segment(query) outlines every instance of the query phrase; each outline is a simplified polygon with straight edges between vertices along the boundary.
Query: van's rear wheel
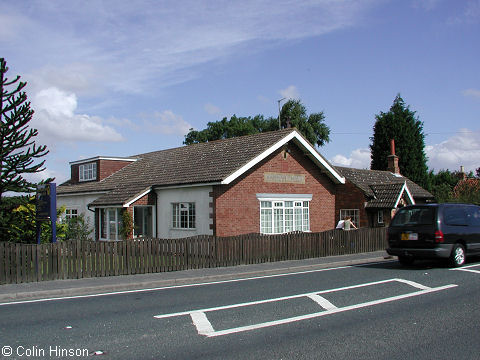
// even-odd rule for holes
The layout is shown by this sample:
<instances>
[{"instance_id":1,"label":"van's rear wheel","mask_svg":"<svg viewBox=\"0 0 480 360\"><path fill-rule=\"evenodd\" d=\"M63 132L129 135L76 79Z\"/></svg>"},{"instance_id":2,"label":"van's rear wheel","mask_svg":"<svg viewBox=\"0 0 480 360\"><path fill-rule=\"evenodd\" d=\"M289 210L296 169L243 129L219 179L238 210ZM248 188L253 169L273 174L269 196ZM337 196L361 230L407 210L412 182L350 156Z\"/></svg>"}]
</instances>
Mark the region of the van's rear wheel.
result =
<instances>
[{"instance_id":1,"label":"van's rear wheel","mask_svg":"<svg viewBox=\"0 0 480 360\"><path fill-rule=\"evenodd\" d=\"M415 259L414 258L413 256L398 256L399 263L405 266L411 265L413 264Z\"/></svg>"},{"instance_id":2,"label":"van's rear wheel","mask_svg":"<svg viewBox=\"0 0 480 360\"><path fill-rule=\"evenodd\" d=\"M450 259L450 265L453 267L457 267L462 266L465 262L465 249L462 244L455 244L452 250L452 252L449 261Z\"/></svg>"}]
</instances>

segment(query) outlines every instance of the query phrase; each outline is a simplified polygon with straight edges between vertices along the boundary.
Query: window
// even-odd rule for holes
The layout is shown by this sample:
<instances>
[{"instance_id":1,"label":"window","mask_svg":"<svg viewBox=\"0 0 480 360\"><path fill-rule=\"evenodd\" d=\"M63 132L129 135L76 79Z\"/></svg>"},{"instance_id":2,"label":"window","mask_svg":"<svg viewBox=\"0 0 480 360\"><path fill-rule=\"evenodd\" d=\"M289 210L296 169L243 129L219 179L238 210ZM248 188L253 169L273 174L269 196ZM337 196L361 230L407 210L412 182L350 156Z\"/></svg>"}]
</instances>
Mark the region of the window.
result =
<instances>
[{"instance_id":1,"label":"window","mask_svg":"<svg viewBox=\"0 0 480 360\"><path fill-rule=\"evenodd\" d=\"M379 210L377 214L377 220L378 224L382 224L384 223L383 214L383 210Z\"/></svg>"},{"instance_id":2,"label":"window","mask_svg":"<svg viewBox=\"0 0 480 360\"><path fill-rule=\"evenodd\" d=\"M120 234L122 223L122 209L118 208L108 208L104 209L100 209L100 239L105 240L121 240L121 236Z\"/></svg>"},{"instance_id":3,"label":"window","mask_svg":"<svg viewBox=\"0 0 480 360\"><path fill-rule=\"evenodd\" d=\"M309 224L309 201L299 201L287 199L282 200L278 199L273 201L260 201L260 232L264 234L276 234L297 231L310 231Z\"/></svg>"},{"instance_id":4,"label":"window","mask_svg":"<svg viewBox=\"0 0 480 360\"><path fill-rule=\"evenodd\" d=\"M480 208L478 207L469 207L465 210L467 210L469 222L469 225L472 226L480 227Z\"/></svg>"},{"instance_id":5,"label":"window","mask_svg":"<svg viewBox=\"0 0 480 360\"><path fill-rule=\"evenodd\" d=\"M79 166L79 181L87 181L96 180L97 176L97 165L94 161L94 163L90 163L82 165Z\"/></svg>"},{"instance_id":6,"label":"window","mask_svg":"<svg viewBox=\"0 0 480 360\"><path fill-rule=\"evenodd\" d=\"M358 228L360 227L359 218L359 209L341 209L340 212L340 220L344 220L346 217L350 217L354 225Z\"/></svg>"},{"instance_id":7,"label":"window","mask_svg":"<svg viewBox=\"0 0 480 360\"><path fill-rule=\"evenodd\" d=\"M450 207L446 207L444 211L444 220L446 225L457 226L466 226L467 224L467 220L466 215L463 208L461 207L454 206Z\"/></svg>"},{"instance_id":8,"label":"window","mask_svg":"<svg viewBox=\"0 0 480 360\"><path fill-rule=\"evenodd\" d=\"M397 211L391 223L391 226L419 225L430 225L434 223L435 212L433 208L423 207L412 207L410 208L402 208Z\"/></svg>"},{"instance_id":9,"label":"window","mask_svg":"<svg viewBox=\"0 0 480 360\"><path fill-rule=\"evenodd\" d=\"M134 206L134 237L153 237L153 227L152 206Z\"/></svg>"},{"instance_id":10,"label":"window","mask_svg":"<svg viewBox=\"0 0 480 360\"><path fill-rule=\"evenodd\" d=\"M67 220L70 219L78 217L78 210L76 209L66 209L65 212L65 217Z\"/></svg>"},{"instance_id":11,"label":"window","mask_svg":"<svg viewBox=\"0 0 480 360\"><path fill-rule=\"evenodd\" d=\"M195 229L196 227L195 223L196 219L195 210L195 203L172 203L172 227L175 229Z\"/></svg>"}]
</instances>

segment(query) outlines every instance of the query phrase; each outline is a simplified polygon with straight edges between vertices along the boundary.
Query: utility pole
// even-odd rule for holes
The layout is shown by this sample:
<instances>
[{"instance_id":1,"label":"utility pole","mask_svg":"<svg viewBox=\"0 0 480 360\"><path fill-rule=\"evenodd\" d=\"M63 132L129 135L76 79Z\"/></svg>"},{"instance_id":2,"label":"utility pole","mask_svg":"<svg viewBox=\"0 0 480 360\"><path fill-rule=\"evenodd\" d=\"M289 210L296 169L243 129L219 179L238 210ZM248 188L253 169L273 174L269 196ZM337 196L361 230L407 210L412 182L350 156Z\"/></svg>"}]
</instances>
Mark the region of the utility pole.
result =
<instances>
[{"instance_id":1,"label":"utility pole","mask_svg":"<svg viewBox=\"0 0 480 360\"><path fill-rule=\"evenodd\" d=\"M279 130L281 130L281 109L280 105L281 101L285 100L286 99L285 97L277 101L278 102L279 114L278 118Z\"/></svg>"}]
</instances>

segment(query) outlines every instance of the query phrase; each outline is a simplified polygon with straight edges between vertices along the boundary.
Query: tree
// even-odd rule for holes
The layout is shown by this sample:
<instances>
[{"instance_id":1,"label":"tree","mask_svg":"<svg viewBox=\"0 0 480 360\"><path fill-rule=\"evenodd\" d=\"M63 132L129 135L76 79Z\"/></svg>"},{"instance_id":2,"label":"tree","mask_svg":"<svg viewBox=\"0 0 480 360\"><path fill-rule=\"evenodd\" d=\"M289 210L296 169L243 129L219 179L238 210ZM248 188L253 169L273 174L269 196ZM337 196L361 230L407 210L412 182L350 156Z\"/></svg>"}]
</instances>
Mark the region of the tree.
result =
<instances>
[{"instance_id":1,"label":"tree","mask_svg":"<svg viewBox=\"0 0 480 360\"><path fill-rule=\"evenodd\" d=\"M458 184L454 187L453 194L453 200L458 202L467 203L471 203L475 204L480 205L480 179L476 178L468 178L458 182Z\"/></svg>"},{"instance_id":2,"label":"tree","mask_svg":"<svg viewBox=\"0 0 480 360\"><path fill-rule=\"evenodd\" d=\"M48 152L45 145L37 146L34 138L38 135L38 131L28 127L34 112L30 107L30 102L27 101L27 95L23 90L26 85L26 82L19 82L20 76L11 81L7 79L6 74L8 70L5 59L0 57L0 203L3 194L7 192L28 193L33 191L36 185L23 177L24 174L40 172L44 170L44 166L45 160L38 162L36 160L45 156ZM13 86L12 91L6 88Z\"/></svg>"},{"instance_id":3,"label":"tree","mask_svg":"<svg viewBox=\"0 0 480 360\"><path fill-rule=\"evenodd\" d=\"M423 123L415 116L415 112L410 110L408 106L407 107L399 93L395 99L388 113L381 112L377 115L373 130L373 137L370 138L371 142L371 170L387 170L387 158L390 153L390 147L389 143L391 139L395 139L396 154L399 158L400 173L422 186L427 186L427 161L424 149L425 147L423 129Z\"/></svg>"},{"instance_id":4,"label":"tree","mask_svg":"<svg viewBox=\"0 0 480 360\"><path fill-rule=\"evenodd\" d=\"M452 201L454 188L458 182L460 178L460 174L455 172L451 172L447 169L448 170L440 170L436 175L432 170L428 174L428 186L425 188L432 193L435 198L437 202L442 203Z\"/></svg>"},{"instance_id":5,"label":"tree","mask_svg":"<svg viewBox=\"0 0 480 360\"><path fill-rule=\"evenodd\" d=\"M185 136L184 144L189 145L195 143L205 142L270 131L279 130L278 118L272 117L265 119L262 114L254 117L238 117L234 114L229 120L226 118L216 122L208 122L207 128L199 131L191 129L189 133ZM281 128L285 128L291 125L297 128L312 144L323 145L329 141L330 128L324 122L325 118L323 112L311 114L307 117L306 107L298 100L290 100L283 105L281 112Z\"/></svg>"},{"instance_id":6,"label":"tree","mask_svg":"<svg viewBox=\"0 0 480 360\"><path fill-rule=\"evenodd\" d=\"M329 127L324 123L325 117L323 112L307 115L306 107L298 100L288 100L283 106L281 112L281 117L282 127L287 127L289 122L291 126L296 127L312 144L316 144L321 147L330 141L329 137L330 131Z\"/></svg>"}]
</instances>

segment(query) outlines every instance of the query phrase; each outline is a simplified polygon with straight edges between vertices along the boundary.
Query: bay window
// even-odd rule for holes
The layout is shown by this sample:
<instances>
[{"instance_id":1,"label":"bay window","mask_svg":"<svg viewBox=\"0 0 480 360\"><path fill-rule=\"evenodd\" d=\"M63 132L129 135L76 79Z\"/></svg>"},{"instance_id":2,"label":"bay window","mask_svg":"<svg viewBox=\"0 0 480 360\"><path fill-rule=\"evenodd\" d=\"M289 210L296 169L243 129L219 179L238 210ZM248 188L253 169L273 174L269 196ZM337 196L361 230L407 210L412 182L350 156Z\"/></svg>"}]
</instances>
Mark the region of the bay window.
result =
<instances>
[{"instance_id":1,"label":"bay window","mask_svg":"<svg viewBox=\"0 0 480 360\"><path fill-rule=\"evenodd\" d=\"M277 234L295 231L310 231L309 205L312 195L269 194L257 194L257 197L260 201L260 232L264 234Z\"/></svg>"}]
</instances>

